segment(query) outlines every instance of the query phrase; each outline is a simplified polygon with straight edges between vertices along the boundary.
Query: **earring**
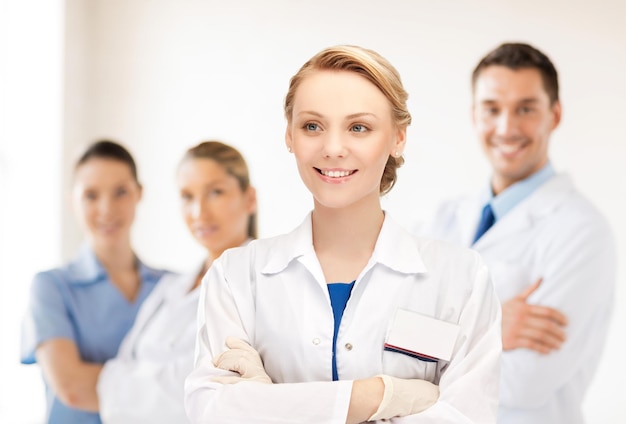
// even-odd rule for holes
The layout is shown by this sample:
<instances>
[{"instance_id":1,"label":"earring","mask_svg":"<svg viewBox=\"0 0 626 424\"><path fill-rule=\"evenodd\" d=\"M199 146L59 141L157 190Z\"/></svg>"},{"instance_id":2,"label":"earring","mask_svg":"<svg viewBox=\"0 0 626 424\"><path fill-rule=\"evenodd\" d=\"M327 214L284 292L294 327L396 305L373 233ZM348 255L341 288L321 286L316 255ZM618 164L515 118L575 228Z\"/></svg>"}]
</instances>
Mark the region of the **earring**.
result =
<instances>
[{"instance_id":1,"label":"earring","mask_svg":"<svg viewBox=\"0 0 626 424\"><path fill-rule=\"evenodd\" d=\"M395 152L395 156L396 158L400 157L401 154L397 151Z\"/></svg>"},{"instance_id":2,"label":"earring","mask_svg":"<svg viewBox=\"0 0 626 424\"><path fill-rule=\"evenodd\" d=\"M292 153L292 149L291 146L288 146L288 152L291 153Z\"/></svg>"}]
</instances>

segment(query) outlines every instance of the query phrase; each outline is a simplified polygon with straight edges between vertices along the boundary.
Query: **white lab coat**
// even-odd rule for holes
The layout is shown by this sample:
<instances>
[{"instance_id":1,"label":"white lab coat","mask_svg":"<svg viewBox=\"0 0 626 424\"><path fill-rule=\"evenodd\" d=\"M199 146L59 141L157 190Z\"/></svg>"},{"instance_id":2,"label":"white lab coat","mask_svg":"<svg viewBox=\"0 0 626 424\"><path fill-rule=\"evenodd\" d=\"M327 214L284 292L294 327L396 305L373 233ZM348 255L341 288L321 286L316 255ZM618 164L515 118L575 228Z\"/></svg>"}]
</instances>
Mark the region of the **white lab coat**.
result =
<instances>
[{"instance_id":1,"label":"white lab coat","mask_svg":"<svg viewBox=\"0 0 626 424\"><path fill-rule=\"evenodd\" d=\"M356 280L338 331L336 361L340 381L332 382L333 314L326 282L312 245L311 215L292 233L251 243L247 246L226 252L213 265L203 280L199 308L195 368L185 382L185 402L188 416L193 423L345 423L352 389L352 380L371 377L383 373L402 378L416 378L428 380L440 386L440 400L423 413L394 420L399 423L495 423L501 350L500 309L485 265L475 252L439 241L418 239L400 228L387 214L371 259ZM399 353L382 351L396 308L403 308L460 325L460 330L450 362L428 363ZM246 339L261 355L267 372L275 384L269 385L251 382L223 385L211 381L212 376L230 374L213 366L212 358L225 350L224 341L228 335Z\"/></svg>"},{"instance_id":2,"label":"white lab coat","mask_svg":"<svg viewBox=\"0 0 626 424\"><path fill-rule=\"evenodd\" d=\"M616 266L615 249L612 234L605 220L583 196L576 191L568 176L557 175L546 182L501 219L474 245L489 267L499 299L504 302L521 292L540 277L544 279L539 289L529 297L529 302L555 308L567 315L566 341L558 351L544 355L525 349L503 352L498 423L505 424L575 424L584 422L581 407L581 403L601 357L612 309ZM482 207L481 197L464 199L443 204L432 223L422 233L469 246L478 224Z\"/></svg>"},{"instance_id":3,"label":"white lab coat","mask_svg":"<svg viewBox=\"0 0 626 424\"><path fill-rule=\"evenodd\" d=\"M193 357L196 334L195 320L200 289L190 290L198 274L196 272L185 275L168 275L161 280L142 306L137 316L135 323L123 341L116 357L106 362L100 375L97 387L100 407L100 415L104 424L177 424L187 422L184 406L184 380L193 368Z\"/></svg>"}]
</instances>

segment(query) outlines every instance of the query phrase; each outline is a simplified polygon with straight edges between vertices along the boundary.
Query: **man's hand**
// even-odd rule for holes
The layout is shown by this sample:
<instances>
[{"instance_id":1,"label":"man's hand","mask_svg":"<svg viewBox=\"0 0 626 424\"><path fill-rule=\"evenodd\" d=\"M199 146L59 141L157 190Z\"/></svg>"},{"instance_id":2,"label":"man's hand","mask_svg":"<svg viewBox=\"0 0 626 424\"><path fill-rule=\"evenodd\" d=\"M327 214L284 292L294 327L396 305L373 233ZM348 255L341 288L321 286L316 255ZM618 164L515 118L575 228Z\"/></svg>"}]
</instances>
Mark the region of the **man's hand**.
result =
<instances>
[{"instance_id":1,"label":"man's hand","mask_svg":"<svg viewBox=\"0 0 626 424\"><path fill-rule=\"evenodd\" d=\"M527 304L527 298L541 285L542 277L520 294L502 304L502 335L503 351L521 348L527 348L545 354L559 348L566 338L564 328L567 324L567 318L558 310L549 307Z\"/></svg>"}]
</instances>

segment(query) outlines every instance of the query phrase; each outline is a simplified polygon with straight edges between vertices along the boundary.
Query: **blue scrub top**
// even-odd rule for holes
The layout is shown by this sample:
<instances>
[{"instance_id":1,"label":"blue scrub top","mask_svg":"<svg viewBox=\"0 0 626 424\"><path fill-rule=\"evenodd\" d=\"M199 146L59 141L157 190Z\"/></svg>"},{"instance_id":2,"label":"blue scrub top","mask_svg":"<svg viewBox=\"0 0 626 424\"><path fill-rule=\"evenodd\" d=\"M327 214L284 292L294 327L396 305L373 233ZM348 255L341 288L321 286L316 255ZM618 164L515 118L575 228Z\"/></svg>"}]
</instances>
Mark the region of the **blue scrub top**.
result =
<instances>
[{"instance_id":1,"label":"blue scrub top","mask_svg":"<svg viewBox=\"0 0 626 424\"><path fill-rule=\"evenodd\" d=\"M327 284L334 318L334 328L332 350L332 377L333 381L339 380L336 361L336 343L338 332L345 309L355 282L354 281L350 283L331 283Z\"/></svg>"},{"instance_id":2,"label":"blue scrub top","mask_svg":"<svg viewBox=\"0 0 626 424\"><path fill-rule=\"evenodd\" d=\"M138 260L138 268L142 284L137 298L131 304L112 283L91 248L84 247L77 258L63 267L39 273L33 279L27 312L22 324L21 359L22 364L36 363L35 350L44 341L55 338L62 338L74 341L83 360L88 362L101 363L116 356L118 348L126 334L132 326L140 306L166 271L149 268ZM70 408L61 403L46 384L47 412L47 424L86 423L100 424L99 414L85 412Z\"/></svg>"}]
</instances>

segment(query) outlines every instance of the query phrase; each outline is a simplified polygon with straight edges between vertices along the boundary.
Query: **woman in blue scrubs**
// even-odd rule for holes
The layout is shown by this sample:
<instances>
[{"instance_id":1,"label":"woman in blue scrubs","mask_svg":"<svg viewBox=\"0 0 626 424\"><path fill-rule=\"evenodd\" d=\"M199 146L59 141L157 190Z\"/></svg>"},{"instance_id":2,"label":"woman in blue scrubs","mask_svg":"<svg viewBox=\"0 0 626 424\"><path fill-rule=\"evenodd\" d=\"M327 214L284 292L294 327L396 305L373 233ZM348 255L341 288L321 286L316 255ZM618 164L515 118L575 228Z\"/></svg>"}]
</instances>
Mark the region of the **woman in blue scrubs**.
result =
<instances>
[{"instance_id":1,"label":"woman in blue scrubs","mask_svg":"<svg viewBox=\"0 0 626 424\"><path fill-rule=\"evenodd\" d=\"M100 423L95 385L103 363L116 355L120 343L132 325L140 306L165 272L148 267L138 259L131 245L130 234L137 205L141 198L142 188L138 180L135 162L129 152L119 144L109 141L98 141L88 147L75 164L72 194L75 211L86 236L86 242L76 258L62 267L38 273L33 280L27 313L23 323L21 362L27 364L37 363L41 366L46 387L47 408L45 421L50 424L85 423Z\"/></svg>"}]
</instances>

